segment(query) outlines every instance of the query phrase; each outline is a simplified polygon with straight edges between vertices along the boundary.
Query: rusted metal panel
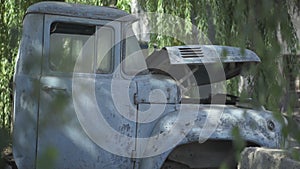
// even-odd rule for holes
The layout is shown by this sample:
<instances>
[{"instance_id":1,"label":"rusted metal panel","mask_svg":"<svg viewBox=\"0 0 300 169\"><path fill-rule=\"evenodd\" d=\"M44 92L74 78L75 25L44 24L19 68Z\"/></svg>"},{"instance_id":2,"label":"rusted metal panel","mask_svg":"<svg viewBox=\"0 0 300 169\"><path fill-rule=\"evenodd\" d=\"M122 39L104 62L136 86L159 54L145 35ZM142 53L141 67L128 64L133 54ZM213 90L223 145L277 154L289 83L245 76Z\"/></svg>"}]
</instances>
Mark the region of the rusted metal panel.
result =
<instances>
[{"instance_id":1,"label":"rusted metal panel","mask_svg":"<svg viewBox=\"0 0 300 169\"><path fill-rule=\"evenodd\" d=\"M217 82L222 81L229 79L238 75L244 71L252 65L260 62L259 57L255 53L251 51L246 49L243 52L240 48L234 47L211 45L190 45L188 46L178 46L166 47L159 51L154 52L146 59L147 65L149 69L154 69L159 70L165 72L173 72L172 76L175 77L179 82L183 79L187 82L195 82L199 85L203 85ZM192 73L191 78L187 78L188 73ZM195 80L191 79L195 77Z\"/></svg>"},{"instance_id":2,"label":"rusted metal panel","mask_svg":"<svg viewBox=\"0 0 300 169\"><path fill-rule=\"evenodd\" d=\"M22 166L22 168L29 169L35 168L36 156L37 125L38 121L39 91L39 81L41 70L42 55L43 46L42 48L43 32L43 24L38 24L43 22L43 15L28 15L24 20L23 35L17 58L17 64L14 76L14 103L13 126L13 152L16 163L18 166Z\"/></svg>"},{"instance_id":3,"label":"rusted metal panel","mask_svg":"<svg viewBox=\"0 0 300 169\"><path fill-rule=\"evenodd\" d=\"M260 146L272 148L279 148L282 137L281 132L282 126L274 117L271 112L263 110L254 110L248 109L238 108L234 106L215 105L201 105L197 114L197 118L193 122L191 130L183 140L179 144L175 145L168 151L159 155L152 157L141 159L140 164L140 168L144 169L149 168L160 168L166 159L172 151L176 147L180 145L198 142L199 144L199 138L206 120L208 112L210 111L210 108L222 111L223 107L224 109L221 117L218 121L218 125L216 129L210 136L207 140L233 140L232 131L234 127L238 127L240 131L241 136L247 141L254 143ZM151 135L155 135L166 132L171 129L170 124L174 124L178 117L178 112L175 111L164 116L153 126L147 126L150 128L154 128ZM187 105L193 107L196 105ZM270 121L273 124L270 127Z\"/></svg>"},{"instance_id":4,"label":"rusted metal panel","mask_svg":"<svg viewBox=\"0 0 300 169\"><path fill-rule=\"evenodd\" d=\"M150 75L145 75L145 77L144 78L140 78L139 82L137 84L137 88L142 90L139 90L136 96L136 104L151 103L163 104L170 103L178 103L180 99L179 96L179 92L175 81L167 76L159 75L154 76Z\"/></svg>"},{"instance_id":5,"label":"rusted metal panel","mask_svg":"<svg viewBox=\"0 0 300 169\"><path fill-rule=\"evenodd\" d=\"M89 168L89 169L96 168L122 168L126 169L132 168L133 164L132 159L116 155L105 150L95 143L87 134L77 118L74 107L74 103L72 97L71 77L60 78L54 77L44 77L40 80L42 85L53 86L53 88L49 90L42 90L40 96L39 123L38 138L37 161L40 161L44 158L48 151L56 151L56 156L54 160L49 162L52 166L53 169L68 168L80 169ZM118 112L112 103L113 103L110 93L109 78L99 76L96 80L95 91L97 94L97 100L99 105L101 105L101 112L105 119L110 125L110 126L121 134L131 137L135 137L135 123L123 117ZM88 103L92 103L90 96L83 92L81 92L80 98L84 98L84 101ZM85 76L83 79L86 81L92 80ZM37 168L43 168L43 165L37 165ZM86 113L88 114L90 110L86 109ZM59 89L63 88L66 90L56 90ZM118 138L116 136L115 141L117 142ZM95 127L95 131L100 130ZM86 104L87 108L90 104Z\"/></svg>"},{"instance_id":6,"label":"rusted metal panel","mask_svg":"<svg viewBox=\"0 0 300 169\"><path fill-rule=\"evenodd\" d=\"M102 20L108 20L125 21L123 22L129 21L133 21L137 19L132 15L130 15L124 11L116 9L117 8L108 7L92 6L79 4L75 4L59 2L41 2L35 4L31 6L27 9L26 14L34 13L47 14L59 15L64 16L68 16L86 18Z\"/></svg>"},{"instance_id":7,"label":"rusted metal panel","mask_svg":"<svg viewBox=\"0 0 300 169\"><path fill-rule=\"evenodd\" d=\"M44 32L43 28L43 24L39 24L44 22L43 21L43 15L35 14L37 15L29 15L24 18L23 30L21 31L23 32L18 55L17 58L16 75L22 74L31 75L32 77L36 77L40 76L41 72L41 63L43 59L43 32Z\"/></svg>"},{"instance_id":8,"label":"rusted metal panel","mask_svg":"<svg viewBox=\"0 0 300 169\"><path fill-rule=\"evenodd\" d=\"M227 65L237 63L235 64L241 63L237 69L252 63L259 63L260 59L254 52L247 49L242 50L242 49L235 47L222 46L214 45L190 45L188 46L178 46L166 47L159 51L156 51L147 58L147 63L149 68L161 68L163 71L165 67L168 67L174 65L178 66L183 65L192 65L207 66L211 64L223 64L225 68Z\"/></svg>"}]
</instances>

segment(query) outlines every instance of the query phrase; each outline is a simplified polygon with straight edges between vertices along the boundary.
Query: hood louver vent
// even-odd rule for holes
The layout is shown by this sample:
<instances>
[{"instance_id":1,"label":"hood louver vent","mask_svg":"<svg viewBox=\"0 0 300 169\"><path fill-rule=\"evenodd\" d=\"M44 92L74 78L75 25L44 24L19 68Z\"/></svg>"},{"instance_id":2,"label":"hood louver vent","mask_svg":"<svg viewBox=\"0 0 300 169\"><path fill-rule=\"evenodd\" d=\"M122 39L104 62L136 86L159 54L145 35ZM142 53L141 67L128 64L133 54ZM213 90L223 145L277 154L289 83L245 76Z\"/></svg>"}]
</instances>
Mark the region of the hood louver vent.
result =
<instances>
[{"instance_id":1,"label":"hood louver vent","mask_svg":"<svg viewBox=\"0 0 300 169\"><path fill-rule=\"evenodd\" d=\"M178 48L180 52L182 58L189 58L200 57L204 57L203 51L202 51L200 47L192 47L194 48L186 47L181 47L179 48Z\"/></svg>"}]
</instances>

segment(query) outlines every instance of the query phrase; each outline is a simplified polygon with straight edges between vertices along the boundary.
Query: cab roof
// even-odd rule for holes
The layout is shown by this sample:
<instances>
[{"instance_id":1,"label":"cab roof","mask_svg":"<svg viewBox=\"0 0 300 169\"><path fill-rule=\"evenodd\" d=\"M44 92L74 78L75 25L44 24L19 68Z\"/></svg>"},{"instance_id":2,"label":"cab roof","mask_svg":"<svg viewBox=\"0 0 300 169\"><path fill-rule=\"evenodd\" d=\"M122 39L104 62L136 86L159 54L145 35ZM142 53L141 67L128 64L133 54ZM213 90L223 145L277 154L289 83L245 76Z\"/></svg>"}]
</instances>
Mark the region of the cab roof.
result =
<instances>
[{"instance_id":1,"label":"cab roof","mask_svg":"<svg viewBox=\"0 0 300 169\"><path fill-rule=\"evenodd\" d=\"M129 21L133 21L137 18L133 16L124 11L112 7L94 6L68 3L60 2L40 2L35 4L34 4L29 7L26 12L26 15L32 13L48 14L55 15L70 16L75 17L104 20L109 20L113 21L114 20L126 22Z\"/></svg>"}]
</instances>

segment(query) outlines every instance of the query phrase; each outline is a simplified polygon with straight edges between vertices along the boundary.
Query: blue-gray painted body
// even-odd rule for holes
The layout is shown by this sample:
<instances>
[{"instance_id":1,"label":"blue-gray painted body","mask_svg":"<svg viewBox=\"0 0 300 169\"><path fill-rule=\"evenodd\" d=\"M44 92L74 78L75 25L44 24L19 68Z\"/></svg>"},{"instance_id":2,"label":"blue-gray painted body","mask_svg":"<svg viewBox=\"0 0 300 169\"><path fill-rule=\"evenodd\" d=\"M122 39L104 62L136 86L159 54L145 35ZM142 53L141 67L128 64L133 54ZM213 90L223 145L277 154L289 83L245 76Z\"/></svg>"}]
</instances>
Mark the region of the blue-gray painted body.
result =
<instances>
[{"instance_id":1,"label":"blue-gray painted body","mask_svg":"<svg viewBox=\"0 0 300 169\"><path fill-rule=\"evenodd\" d=\"M171 149L164 153L153 157L143 158L132 158L119 156L111 153L98 146L86 133L79 121L75 112L72 96L72 78L77 77L89 79L95 79L95 91L98 104L104 117L111 127L121 134L134 138L146 138L168 130L178 114L178 108L183 104L194 106L192 103L182 103L179 89L175 80L166 75L146 73L140 74L131 80L121 69L116 68L121 64L123 49L121 40L124 35L125 25L135 20L135 18L120 10L103 7L94 7L54 2L44 2L33 5L29 8L24 18L23 33L14 78L15 89L14 94L14 115L13 148L14 158L19 169L42 169L46 158L47 165L54 169L72 169L120 168L125 169L142 168L160 168L173 149L179 145L197 142L210 106L215 109L224 108L224 112L220 118L218 127L209 139L220 140L232 140L232 130L234 126L238 126L243 137L247 141L252 142L258 145L273 148L279 147L281 139L281 125L276 121L271 112L260 109L239 107L235 105L212 105L200 104L198 113L191 130L183 140L177 145L170 145ZM114 48L112 66L115 73L93 73L61 72L52 70L49 62L51 27L54 22L75 23L83 25L104 25L114 20L115 21L111 26L115 32L113 40L116 44ZM128 119L118 113L113 103L111 91L111 82L115 77L120 83L130 81L130 86L128 92L130 103L137 110L129 110L133 117L138 119L139 112L146 110L151 106L159 110L164 103L165 107L163 113L153 120L139 123ZM164 92L167 100L149 100L149 93L157 89ZM259 58L254 53L247 51L249 55L242 59L234 58L231 62L239 62L248 61L259 62ZM273 129L268 126L270 122L274 125ZM170 53L171 59L177 58ZM89 113L89 107L86 107L86 113ZM201 64L196 61L192 64ZM132 149L127 151L136 151ZM227 58L226 62L230 62Z\"/></svg>"}]
</instances>

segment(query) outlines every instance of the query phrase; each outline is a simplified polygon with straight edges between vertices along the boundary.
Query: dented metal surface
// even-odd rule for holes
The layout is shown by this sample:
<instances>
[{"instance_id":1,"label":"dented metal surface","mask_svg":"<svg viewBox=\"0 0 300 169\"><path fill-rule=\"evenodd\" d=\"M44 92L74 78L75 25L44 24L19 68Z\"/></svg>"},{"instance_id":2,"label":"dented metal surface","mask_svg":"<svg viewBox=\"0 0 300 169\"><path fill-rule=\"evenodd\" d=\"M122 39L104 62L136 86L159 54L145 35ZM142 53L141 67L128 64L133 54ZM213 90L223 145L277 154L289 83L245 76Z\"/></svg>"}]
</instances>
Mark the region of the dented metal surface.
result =
<instances>
[{"instance_id":1,"label":"dented metal surface","mask_svg":"<svg viewBox=\"0 0 300 169\"><path fill-rule=\"evenodd\" d=\"M137 20L136 19L133 15L130 15L124 11L116 9L117 8L107 7L91 6L79 4L75 4L58 2L40 2L31 6L27 9L26 14L38 13L43 14L49 14L65 16L77 17L94 19L109 20L113 21L114 20L123 21L125 22Z\"/></svg>"},{"instance_id":2,"label":"dented metal surface","mask_svg":"<svg viewBox=\"0 0 300 169\"><path fill-rule=\"evenodd\" d=\"M41 75L41 65L43 53L43 25L38 23L43 23L43 15L28 15L24 20L22 40L20 45L14 79L14 98L13 131L13 152L15 160L20 167L25 168L35 168L37 147L36 146L37 138L38 118L39 96L39 79Z\"/></svg>"},{"instance_id":3,"label":"dented metal surface","mask_svg":"<svg viewBox=\"0 0 300 169\"><path fill-rule=\"evenodd\" d=\"M195 77L198 85L203 85L221 81L232 78L238 75L242 72L248 70L250 66L254 65L260 62L259 57L253 52L247 49L242 50L242 49L235 47L222 46L212 45L190 45L188 46L178 46L166 47L159 51L153 52L146 60L147 64L150 69L157 69L162 70L166 72L174 72L176 80L179 80L186 76L186 71L184 66L187 65L193 73L193 77ZM214 78L209 77L214 71ZM225 78L221 75L225 72Z\"/></svg>"},{"instance_id":4,"label":"dented metal surface","mask_svg":"<svg viewBox=\"0 0 300 169\"><path fill-rule=\"evenodd\" d=\"M268 111L247 109L239 108L234 106L214 105L211 107L208 105L201 105L197 118L194 122L194 124L186 124L189 125L194 125L192 129L182 141L167 152L157 156L144 159L141 160L140 164L140 168L160 168L163 164L163 163L172 152L177 146L192 143L199 143L199 136L202 131L203 126L205 121L207 117L207 113L211 108L216 109L224 108L224 111L219 121L219 124L217 128L212 134L208 140L219 140L220 142L228 140L228 141L233 140L232 130L234 127L238 127L241 135L245 141L255 144L255 145L273 148L277 148L280 147L280 142L282 138L281 131L282 125L273 117L272 113ZM163 132L170 130L171 126L176 122L178 113L173 112L166 115L157 122L151 135L156 135ZM269 121L274 124L274 128L270 129L268 126Z\"/></svg>"},{"instance_id":5,"label":"dented metal surface","mask_svg":"<svg viewBox=\"0 0 300 169\"><path fill-rule=\"evenodd\" d=\"M206 139L219 141L232 140L232 128L238 127L242 136L245 140L261 146L276 148L280 146L281 134L281 126L273 117L271 112L263 110L243 108L231 105L181 104L181 94L177 81L165 74L153 74L149 72L137 75L132 79L128 79L122 69L115 69L120 65L123 47L118 43L114 47L113 62L114 74L110 73L105 74L61 72L51 70L49 62L50 40L50 25L55 22L76 23L83 25L105 25L110 20L118 20L115 24L110 25L115 32L114 41L120 42L124 34L124 22L131 22L133 18L126 20L117 19L128 14L120 10L103 7L95 7L53 2L43 2L29 8L24 19L23 34L14 79L15 86L14 95L14 123L13 144L14 158L19 169L43 169L43 159L49 159L49 166L54 169L69 168L75 169L112 168L140 168L149 169L161 168L168 156L172 157L172 151L181 145L197 143L208 115L210 109L223 113L218 122L217 129ZM94 141L81 124L75 111L73 87L73 78L80 78L84 81L93 81L96 101L104 118L115 131L136 141L128 143L121 142L125 151L131 153L131 158L117 155L106 150ZM181 106L189 107L181 115L188 117L192 114L197 116L189 123L183 124L191 129L182 140L175 144L169 145L170 149L158 155L144 158L133 158L142 152L137 152L139 143L137 138L145 138L157 136L161 133L168 133L176 121ZM229 50L229 58L222 60L226 63L259 62L259 58L250 51L246 50L245 56L241 55L236 48L222 47L215 47L219 53L225 48ZM188 64L187 62L199 65L202 61L193 58L194 52L186 50L181 47L169 47L168 50L179 49L180 54L169 54L175 60L174 64ZM115 103L113 97L118 95L113 95L112 80L121 88L126 84L130 84L126 92L128 99ZM88 115L92 113L89 104L93 103L91 96L84 92L87 86L83 86L79 99L86 105L84 113ZM216 57L208 53L210 46L202 46L195 54L201 58L208 56ZM111 141L117 144L121 138L117 135L113 135ZM240 72L238 67L237 71L229 76L237 76ZM94 133L99 132L100 128L94 128ZM48 158L49 152L55 155ZM202 80L201 84L206 77L198 77ZM166 139L164 143L168 144L170 140ZM124 114L119 114L120 107ZM181 61L175 58L181 57Z\"/></svg>"},{"instance_id":6,"label":"dented metal surface","mask_svg":"<svg viewBox=\"0 0 300 169\"><path fill-rule=\"evenodd\" d=\"M179 102L180 100L179 96L179 92L175 81L173 79L166 76L160 75L153 76L145 75L145 77L140 80L137 84L137 88L140 89L137 94L136 97L136 103L139 104L168 104L172 103L174 104ZM162 93L154 93L156 92L164 92ZM148 97L152 95L154 97Z\"/></svg>"}]
</instances>

